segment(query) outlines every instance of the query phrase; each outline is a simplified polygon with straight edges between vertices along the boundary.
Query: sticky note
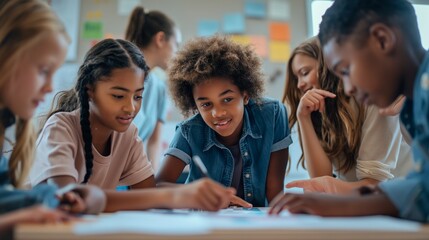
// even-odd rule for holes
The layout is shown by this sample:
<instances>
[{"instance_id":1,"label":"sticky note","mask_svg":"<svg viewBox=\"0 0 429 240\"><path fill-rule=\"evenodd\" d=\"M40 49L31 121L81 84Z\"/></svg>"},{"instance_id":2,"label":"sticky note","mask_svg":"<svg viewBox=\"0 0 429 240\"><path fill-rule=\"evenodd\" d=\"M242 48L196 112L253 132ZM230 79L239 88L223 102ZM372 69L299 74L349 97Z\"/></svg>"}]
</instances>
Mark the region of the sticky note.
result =
<instances>
[{"instance_id":1,"label":"sticky note","mask_svg":"<svg viewBox=\"0 0 429 240\"><path fill-rule=\"evenodd\" d=\"M278 41L271 41L270 44L270 61L275 62L287 62L289 58L290 54L290 43L286 42Z\"/></svg>"},{"instance_id":2,"label":"sticky note","mask_svg":"<svg viewBox=\"0 0 429 240\"><path fill-rule=\"evenodd\" d=\"M245 19L243 14L241 13L230 13L224 15L223 30L224 33L244 33L245 31Z\"/></svg>"},{"instance_id":3,"label":"sticky note","mask_svg":"<svg viewBox=\"0 0 429 240\"><path fill-rule=\"evenodd\" d=\"M291 39L290 32L289 24L280 22L272 22L274 23L270 23L269 27L270 37L271 40L288 41Z\"/></svg>"},{"instance_id":4,"label":"sticky note","mask_svg":"<svg viewBox=\"0 0 429 240\"><path fill-rule=\"evenodd\" d=\"M86 21L85 23L84 21L83 32L83 38L86 39L101 39L103 36L103 23L101 22L90 21Z\"/></svg>"}]
</instances>

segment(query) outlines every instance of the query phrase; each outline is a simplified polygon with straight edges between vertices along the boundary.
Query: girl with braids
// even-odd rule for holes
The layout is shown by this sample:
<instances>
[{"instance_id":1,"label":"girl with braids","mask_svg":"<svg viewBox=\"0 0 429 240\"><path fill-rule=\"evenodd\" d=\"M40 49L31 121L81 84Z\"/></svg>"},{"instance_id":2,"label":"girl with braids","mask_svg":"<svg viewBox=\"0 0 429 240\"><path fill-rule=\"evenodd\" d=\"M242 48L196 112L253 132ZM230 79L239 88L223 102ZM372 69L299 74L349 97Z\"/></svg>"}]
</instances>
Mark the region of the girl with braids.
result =
<instances>
[{"instance_id":1,"label":"girl with braids","mask_svg":"<svg viewBox=\"0 0 429 240\"><path fill-rule=\"evenodd\" d=\"M52 77L54 73L64 60L69 40L63 26L57 17L45 3L34 0L16 0L12 1L0 0L0 68L0 150L0 211L0 238L3 239L12 226L21 222L53 222L68 219L68 214L56 209L60 203L67 204L66 208L74 212L97 212L97 208L103 207L103 193L95 187L83 186L68 187L69 191L62 189L58 192L56 187L47 185L41 185L31 190L21 190L32 162L34 146L34 140L31 119L37 106L43 99L46 94L52 91ZM11 127L15 124L16 135L12 152L9 159L3 155L6 129ZM60 192L67 192L65 195Z\"/></svg>"},{"instance_id":2,"label":"girl with braids","mask_svg":"<svg viewBox=\"0 0 429 240\"><path fill-rule=\"evenodd\" d=\"M158 11L153 11L145 12L143 7L139 6L133 10L125 34L125 39L131 41L140 48L144 55L148 65L152 70L156 67L166 70L168 66L168 62L176 51L181 40L181 35L179 30L171 19L163 13ZM160 154L162 124L165 122L167 110L167 93L165 83L157 77L155 73L149 72L148 76L151 80L146 84L141 108L134 121L139 130L139 136L144 141L147 146L147 155L154 169L158 170L158 158Z\"/></svg>"},{"instance_id":3,"label":"girl with braids","mask_svg":"<svg viewBox=\"0 0 429 240\"><path fill-rule=\"evenodd\" d=\"M146 189L155 187L153 171L144 151L144 148L135 125L131 122L140 109L145 79L149 70L141 51L133 44L125 40L106 39L95 45L86 55L83 63L79 69L76 85L73 89L65 92L59 93L56 105L49 116L36 142L36 158L35 165L30 174L30 181L33 186L46 182L52 182L62 186L72 183L86 183L96 185L104 189L107 197L107 205L105 211L156 208L197 208L209 210L217 210L228 202L234 191L220 186L212 181L205 179L193 185L180 188ZM122 192L116 192L115 188L119 185L131 186L132 191Z\"/></svg>"},{"instance_id":4,"label":"girl with braids","mask_svg":"<svg viewBox=\"0 0 429 240\"><path fill-rule=\"evenodd\" d=\"M169 84L172 95L177 105L185 116L193 115L177 126L176 133L165 155L164 163L157 175L158 182L175 183L186 165L190 164L190 172L186 182L192 182L204 177L191 159L195 155L200 156L207 168L210 177L226 186L234 187L238 192L231 203L236 205L262 207L267 205L279 192L283 192L284 178L287 164L288 146L292 143L287 120L287 114L285 106L278 101L262 97L264 84L260 60L250 47L245 47L233 42L229 39L219 36L208 38L199 38L186 44L173 60L169 75Z\"/></svg>"},{"instance_id":5,"label":"girl with braids","mask_svg":"<svg viewBox=\"0 0 429 240\"><path fill-rule=\"evenodd\" d=\"M343 90L342 82L325 65L321 48L317 38L313 37L304 42L293 51L288 64L286 85L283 100L290 109L289 123L291 128L296 124L298 125L299 138L303 151L299 161L308 169L311 180L296 181L289 183L286 187L300 187L307 191L316 191L332 193L345 193L357 187L391 179L396 175L403 176L411 168L410 148L402 137L398 116L381 116L377 107L368 107L358 104L355 98L346 96ZM405 158L398 163L398 158ZM400 171L393 171L398 166ZM337 178L332 177L334 173Z\"/></svg>"}]
</instances>

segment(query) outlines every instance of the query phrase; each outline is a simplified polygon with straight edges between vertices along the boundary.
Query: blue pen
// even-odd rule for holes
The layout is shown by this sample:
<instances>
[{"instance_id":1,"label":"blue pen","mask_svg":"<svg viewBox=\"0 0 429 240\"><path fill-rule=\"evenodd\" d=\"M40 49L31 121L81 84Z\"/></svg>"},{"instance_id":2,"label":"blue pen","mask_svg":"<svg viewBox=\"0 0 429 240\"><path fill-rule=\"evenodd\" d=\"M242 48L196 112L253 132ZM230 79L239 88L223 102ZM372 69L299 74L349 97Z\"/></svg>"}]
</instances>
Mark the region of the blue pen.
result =
<instances>
[{"instance_id":1,"label":"blue pen","mask_svg":"<svg viewBox=\"0 0 429 240\"><path fill-rule=\"evenodd\" d=\"M209 177L208 171L206 167L199 156L197 155L193 156L192 158L195 164L200 171L204 177Z\"/></svg>"}]
</instances>

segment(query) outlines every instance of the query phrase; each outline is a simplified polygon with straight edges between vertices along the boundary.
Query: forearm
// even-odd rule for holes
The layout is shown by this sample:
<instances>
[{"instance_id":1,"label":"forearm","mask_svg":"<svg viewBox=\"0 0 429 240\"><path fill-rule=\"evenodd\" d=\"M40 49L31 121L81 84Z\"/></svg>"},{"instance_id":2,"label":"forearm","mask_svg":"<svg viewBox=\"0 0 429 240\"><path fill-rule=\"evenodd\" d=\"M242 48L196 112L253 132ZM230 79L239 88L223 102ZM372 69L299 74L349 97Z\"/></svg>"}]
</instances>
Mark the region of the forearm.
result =
<instances>
[{"instance_id":1,"label":"forearm","mask_svg":"<svg viewBox=\"0 0 429 240\"><path fill-rule=\"evenodd\" d=\"M393 204L384 193L380 192L381 193L374 193L369 195L361 196L357 198L355 197L351 197L351 200L347 202L349 206L343 206L342 209L344 209L344 216L358 216L377 215L381 215L398 216L398 211Z\"/></svg>"},{"instance_id":2,"label":"forearm","mask_svg":"<svg viewBox=\"0 0 429 240\"><path fill-rule=\"evenodd\" d=\"M153 208L172 208L172 197L173 197L171 189L167 188L162 189L151 189L133 190L125 192L119 192L112 190L105 191L107 199L107 204L104 212L114 212L120 210L143 210Z\"/></svg>"},{"instance_id":3,"label":"forearm","mask_svg":"<svg viewBox=\"0 0 429 240\"><path fill-rule=\"evenodd\" d=\"M158 121L153 132L150 136L147 143L147 151L148 157L151 162L152 166L155 171L157 171L159 167L160 147L161 141L161 137L162 131L161 133L162 126L162 122Z\"/></svg>"},{"instance_id":4,"label":"forearm","mask_svg":"<svg viewBox=\"0 0 429 240\"><path fill-rule=\"evenodd\" d=\"M332 176L332 163L328 158L321 145L317 136L310 118L299 118L298 120L301 134L302 148L304 155L306 166L308 170L309 174L311 178L323 176Z\"/></svg>"},{"instance_id":5,"label":"forearm","mask_svg":"<svg viewBox=\"0 0 429 240\"><path fill-rule=\"evenodd\" d=\"M147 147L147 151L148 159L149 159L154 170L157 171L159 167L159 160L158 158L160 154L160 143L159 139L155 139L149 138L148 140Z\"/></svg>"},{"instance_id":6,"label":"forearm","mask_svg":"<svg viewBox=\"0 0 429 240\"><path fill-rule=\"evenodd\" d=\"M380 182L379 181L372 179L366 178L368 179L363 179L358 181L352 182L348 182L341 180L338 179L331 184L335 185L336 186L332 186L333 191L331 192L327 191L327 192L337 194L348 194L353 191L363 186L374 185L378 184Z\"/></svg>"}]
</instances>

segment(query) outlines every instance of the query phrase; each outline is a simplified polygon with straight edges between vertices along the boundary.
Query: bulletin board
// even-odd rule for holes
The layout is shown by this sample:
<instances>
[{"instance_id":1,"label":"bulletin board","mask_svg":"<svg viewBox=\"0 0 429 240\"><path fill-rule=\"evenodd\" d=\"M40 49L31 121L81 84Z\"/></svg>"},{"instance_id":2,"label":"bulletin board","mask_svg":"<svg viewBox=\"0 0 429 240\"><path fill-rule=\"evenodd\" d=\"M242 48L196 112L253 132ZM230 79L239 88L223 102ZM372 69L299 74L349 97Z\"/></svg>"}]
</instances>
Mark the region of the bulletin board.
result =
<instances>
[{"instance_id":1,"label":"bulletin board","mask_svg":"<svg viewBox=\"0 0 429 240\"><path fill-rule=\"evenodd\" d=\"M81 3L79 48L78 55L81 62L86 51L102 38L123 38L129 15L134 7L139 4L149 10L160 10L173 19L182 31L183 42L197 36L207 36L218 33L231 35L232 39L243 44L253 44L263 63L263 70L266 77L266 95L278 99L282 97L285 81L286 62L292 49L305 39L307 35L306 1L297 0L172 0L86 0Z\"/></svg>"}]
</instances>

